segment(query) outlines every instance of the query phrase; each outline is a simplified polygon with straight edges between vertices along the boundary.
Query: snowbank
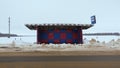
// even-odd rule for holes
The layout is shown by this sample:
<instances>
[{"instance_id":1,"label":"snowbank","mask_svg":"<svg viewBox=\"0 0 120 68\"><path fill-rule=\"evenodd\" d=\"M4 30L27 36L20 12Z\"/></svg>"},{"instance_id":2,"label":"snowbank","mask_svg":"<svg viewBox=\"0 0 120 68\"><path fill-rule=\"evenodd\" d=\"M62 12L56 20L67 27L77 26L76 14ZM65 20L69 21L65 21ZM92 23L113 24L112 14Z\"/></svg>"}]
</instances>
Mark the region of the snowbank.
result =
<instances>
[{"instance_id":1,"label":"snowbank","mask_svg":"<svg viewBox=\"0 0 120 68\"><path fill-rule=\"evenodd\" d=\"M1 49L2 48L7 48L10 50L12 49L9 49L10 48L14 49L12 50L14 51L18 51L16 50L23 51L90 51L88 50L93 51L99 51L97 50L102 51L109 50L107 51L112 50L120 50L120 39L116 40L112 40L108 42L107 43L103 41L103 42L96 41L95 39L91 39L90 41L89 39L89 42L82 44L64 44L66 43L60 44L35 44L27 43L20 41L22 42L18 41L20 42L16 41L14 41L10 44L0 44L0 51L1 50L5 51L4 50L6 49ZM16 48L18 49L15 49Z\"/></svg>"}]
</instances>

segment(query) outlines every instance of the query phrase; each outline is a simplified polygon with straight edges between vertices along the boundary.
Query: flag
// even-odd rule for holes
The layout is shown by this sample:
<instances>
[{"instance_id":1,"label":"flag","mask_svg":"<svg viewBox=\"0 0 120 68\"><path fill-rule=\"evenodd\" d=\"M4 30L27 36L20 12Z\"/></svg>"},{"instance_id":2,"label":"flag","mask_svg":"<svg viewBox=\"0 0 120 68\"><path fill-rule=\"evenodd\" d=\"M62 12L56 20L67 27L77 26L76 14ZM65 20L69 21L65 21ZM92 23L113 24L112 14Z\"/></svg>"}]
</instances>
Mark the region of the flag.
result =
<instances>
[{"instance_id":1,"label":"flag","mask_svg":"<svg viewBox=\"0 0 120 68\"><path fill-rule=\"evenodd\" d=\"M91 24L96 24L96 19L95 15L93 16L91 16Z\"/></svg>"}]
</instances>

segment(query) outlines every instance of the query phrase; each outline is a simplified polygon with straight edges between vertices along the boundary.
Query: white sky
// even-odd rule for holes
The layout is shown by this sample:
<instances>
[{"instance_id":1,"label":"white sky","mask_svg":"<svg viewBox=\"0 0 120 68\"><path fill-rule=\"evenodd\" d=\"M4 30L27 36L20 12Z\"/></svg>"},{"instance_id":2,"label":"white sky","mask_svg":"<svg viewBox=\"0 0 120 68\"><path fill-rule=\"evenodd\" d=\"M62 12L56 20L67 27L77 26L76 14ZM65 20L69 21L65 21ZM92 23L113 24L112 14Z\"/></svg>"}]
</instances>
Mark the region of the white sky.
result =
<instances>
[{"instance_id":1,"label":"white sky","mask_svg":"<svg viewBox=\"0 0 120 68\"><path fill-rule=\"evenodd\" d=\"M24 24L35 23L76 23L85 24L89 24L91 23L90 18L90 16L95 15L96 15L97 21L97 22L94 27L93 27L89 29L84 31L85 33L100 32L120 32L120 0L0 0L0 32L4 33L8 33L8 18L10 15L11 19L11 32L15 34L32 34L30 35L36 34L35 31L31 31L24 26Z\"/></svg>"}]
</instances>

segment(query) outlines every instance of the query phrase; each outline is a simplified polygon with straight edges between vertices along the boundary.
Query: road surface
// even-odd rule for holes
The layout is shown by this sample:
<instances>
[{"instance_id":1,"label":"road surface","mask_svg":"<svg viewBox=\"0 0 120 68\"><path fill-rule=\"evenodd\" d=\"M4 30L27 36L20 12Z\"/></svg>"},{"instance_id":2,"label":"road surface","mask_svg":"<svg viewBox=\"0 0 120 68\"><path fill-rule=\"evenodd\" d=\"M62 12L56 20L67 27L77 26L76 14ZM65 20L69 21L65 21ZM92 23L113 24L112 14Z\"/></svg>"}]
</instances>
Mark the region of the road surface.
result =
<instances>
[{"instance_id":1,"label":"road surface","mask_svg":"<svg viewBox=\"0 0 120 68\"><path fill-rule=\"evenodd\" d=\"M1 68L82 68L80 67L85 68L120 68L120 56L10 56L12 57L7 56L4 56L0 57L0 64Z\"/></svg>"},{"instance_id":2,"label":"road surface","mask_svg":"<svg viewBox=\"0 0 120 68\"><path fill-rule=\"evenodd\" d=\"M6 57L8 56L2 56L4 57L0 57L0 62L41 62L54 61L78 61L76 62L83 61L120 61L120 56L12 56Z\"/></svg>"}]
</instances>

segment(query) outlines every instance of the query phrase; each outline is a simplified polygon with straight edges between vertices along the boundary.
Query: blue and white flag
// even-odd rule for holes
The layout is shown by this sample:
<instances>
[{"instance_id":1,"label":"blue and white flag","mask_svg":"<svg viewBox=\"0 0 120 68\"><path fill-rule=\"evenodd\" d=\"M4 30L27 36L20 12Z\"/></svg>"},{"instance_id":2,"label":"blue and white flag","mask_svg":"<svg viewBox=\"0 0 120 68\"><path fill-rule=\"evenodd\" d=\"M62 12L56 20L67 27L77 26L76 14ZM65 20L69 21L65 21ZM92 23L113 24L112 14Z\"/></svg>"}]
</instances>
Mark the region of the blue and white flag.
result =
<instances>
[{"instance_id":1,"label":"blue and white flag","mask_svg":"<svg viewBox=\"0 0 120 68\"><path fill-rule=\"evenodd\" d=\"M91 16L91 24L96 24L96 19L95 15L93 16Z\"/></svg>"}]
</instances>

